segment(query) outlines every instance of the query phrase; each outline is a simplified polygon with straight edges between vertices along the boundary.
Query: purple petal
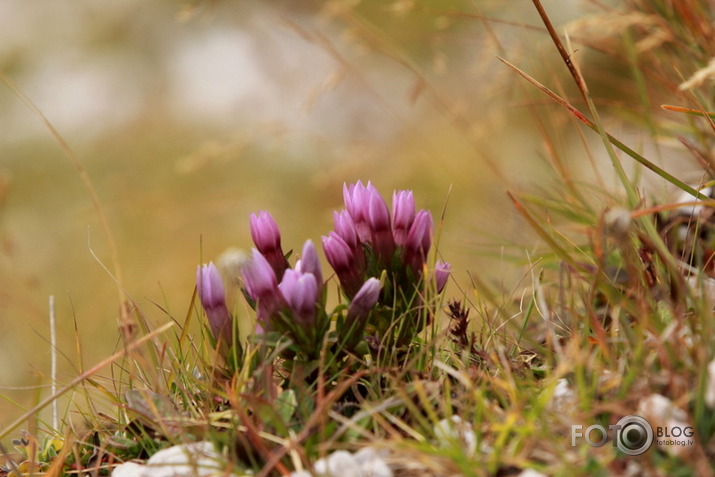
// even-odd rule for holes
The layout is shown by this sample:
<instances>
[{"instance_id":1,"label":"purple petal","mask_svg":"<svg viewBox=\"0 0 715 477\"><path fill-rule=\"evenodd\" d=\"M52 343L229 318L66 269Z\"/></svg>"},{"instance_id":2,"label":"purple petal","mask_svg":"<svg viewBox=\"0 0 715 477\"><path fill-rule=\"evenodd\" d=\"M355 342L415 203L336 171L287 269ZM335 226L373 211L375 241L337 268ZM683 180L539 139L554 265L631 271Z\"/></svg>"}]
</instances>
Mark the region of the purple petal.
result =
<instances>
[{"instance_id":1,"label":"purple petal","mask_svg":"<svg viewBox=\"0 0 715 477\"><path fill-rule=\"evenodd\" d=\"M259 251L265 254L272 253L281 248L281 235L277 224L271 215L265 211L259 211L258 215L252 213L250 216L250 233L253 241Z\"/></svg>"},{"instance_id":2,"label":"purple petal","mask_svg":"<svg viewBox=\"0 0 715 477\"><path fill-rule=\"evenodd\" d=\"M300 273L299 271L288 269L285 274L282 281L278 286L286 302L296 318L303 323L310 323L315 316L316 306L318 299L318 286L316 278L312 273Z\"/></svg>"},{"instance_id":3,"label":"purple petal","mask_svg":"<svg viewBox=\"0 0 715 477\"><path fill-rule=\"evenodd\" d=\"M308 273L313 274L319 287L321 287L323 282L322 271L320 262L316 248L311 240L307 240L304 245L302 252L301 259L296 264L295 268L302 273Z\"/></svg>"},{"instance_id":4,"label":"purple petal","mask_svg":"<svg viewBox=\"0 0 715 477\"><path fill-rule=\"evenodd\" d=\"M349 326L357 320L362 320L366 319L370 311L374 307L378 300L381 287L380 280L374 277L368 279L361 287L352 300L348 309L347 322Z\"/></svg>"},{"instance_id":5,"label":"purple petal","mask_svg":"<svg viewBox=\"0 0 715 477\"><path fill-rule=\"evenodd\" d=\"M414 199L412 191L406 190L400 190L393 193L392 207L393 219L393 233L395 242L397 246L404 246L408 232L416 216L416 212Z\"/></svg>"},{"instance_id":6,"label":"purple petal","mask_svg":"<svg viewBox=\"0 0 715 477\"><path fill-rule=\"evenodd\" d=\"M443 260L438 260L435 265L435 281L436 285L437 293L441 293L446 285L450 275L451 271L451 265L447 262L441 261Z\"/></svg>"},{"instance_id":7,"label":"purple petal","mask_svg":"<svg viewBox=\"0 0 715 477\"><path fill-rule=\"evenodd\" d=\"M431 245L433 226L432 216L430 212L423 209L418 212L406 238L405 249L405 261L416 273L420 273Z\"/></svg>"},{"instance_id":8,"label":"purple petal","mask_svg":"<svg viewBox=\"0 0 715 477\"><path fill-rule=\"evenodd\" d=\"M197 267L197 292L199 299L206 314L212 333L216 339L230 346L232 341L233 331L233 319L227 307L225 299L225 290L222 278L218 270L211 261L209 264Z\"/></svg>"}]
</instances>

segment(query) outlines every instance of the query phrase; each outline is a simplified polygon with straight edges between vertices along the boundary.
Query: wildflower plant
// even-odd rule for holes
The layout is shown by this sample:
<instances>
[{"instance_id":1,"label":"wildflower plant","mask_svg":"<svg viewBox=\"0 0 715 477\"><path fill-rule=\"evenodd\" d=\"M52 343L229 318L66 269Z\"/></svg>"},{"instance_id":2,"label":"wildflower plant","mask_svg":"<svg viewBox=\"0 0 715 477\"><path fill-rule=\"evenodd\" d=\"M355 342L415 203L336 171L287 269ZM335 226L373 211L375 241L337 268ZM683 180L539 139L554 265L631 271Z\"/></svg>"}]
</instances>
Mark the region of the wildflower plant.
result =
<instances>
[{"instance_id":1,"label":"wildflower plant","mask_svg":"<svg viewBox=\"0 0 715 477\"><path fill-rule=\"evenodd\" d=\"M411 344L432 318L432 309L424 306L427 286L433 282L436 293L441 293L449 274L450 265L439 261L438 271L429 272L427 260L433 239L433 218L428 210L417 211L412 191L402 190L393 192L392 210L371 182L365 185L360 181L354 184L344 185L343 192L345 209L334 213L334 230L322 238L324 251L339 280L343 295L348 298L358 297L361 284L371 277L380 279L383 284L379 302L366 321L356 325L347 319L348 326L338 327L342 339L351 349L365 341L374 354L386 348L404 350Z\"/></svg>"},{"instance_id":2,"label":"wildflower plant","mask_svg":"<svg viewBox=\"0 0 715 477\"><path fill-rule=\"evenodd\" d=\"M439 260L431 271L428 262L434 231L432 215L428 210L417 211L412 191L394 191L392 210L371 182L359 182L343 186L345 209L334 212L334 230L322 237L322 248L338 282L341 299L333 310L326 309L329 276L323 273L317 249L311 240L306 241L298 258L292 266L282 247L279 226L266 210L250 216L250 233L255 247L241 270L242 293L257 316L255 330L250 340L279 350L284 362L305 366L309 375L325 351L323 366L340 368L350 354L359 359L371 355L385 361L385 356L402 357L434 317L434 296L442 292L450 273L450 264ZM197 273L197 290L213 336L224 351L238 342L232 317L226 305L223 285L215 265L200 266Z\"/></svg>"}]
</instances>

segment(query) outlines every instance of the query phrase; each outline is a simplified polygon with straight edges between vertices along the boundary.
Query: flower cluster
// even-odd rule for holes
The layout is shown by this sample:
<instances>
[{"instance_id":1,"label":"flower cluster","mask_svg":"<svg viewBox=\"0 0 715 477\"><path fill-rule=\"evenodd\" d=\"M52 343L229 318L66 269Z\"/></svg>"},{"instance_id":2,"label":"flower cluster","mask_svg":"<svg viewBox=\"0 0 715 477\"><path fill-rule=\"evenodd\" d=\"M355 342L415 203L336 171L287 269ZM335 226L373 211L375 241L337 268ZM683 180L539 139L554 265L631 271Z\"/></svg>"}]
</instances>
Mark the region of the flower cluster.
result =
<instances>
[{"instance_id":1,"label":"flower cluster","mask_svg":"<svg viewBox=\"0 0 715 477\"><path fill-rule=\"evenodd\" d=\"M336 272L346 296L353 297L366 276L379 277L384 269L402 276L413 284L419 282L423 275L427 256L431 247L433 230L433 220L430 212L424 209L417 211L412 191L402 190L393 193L391 214L386 202L370 181L366 186L360 180L356 184L344 185L343 190L345 209L334 213L334 230L322 239L324 252L328 261ZM449 275L450 265L438 261L435 276L438 294L442 290Z\"/></svg>"},{"instance_id":2,"label":"flower cluster","mask_svg":"<svg viewBox=\"0 0 715 477\"><path fill-rule=\"evenodd\" d=\"M354 184L344 184L343 193L345 209L334 212L334 230L322 238L323 247L327 260L335 271L345 296L353 298L367 277L381 277L386 283L380 299L380 309L374 314L369 327L369 337L372 343L395 345L407 344L424 326L429 318L421 306L425 279L433 280L436 292L440 293L446 284L451 268L447 262L437 261L433 275L427 275L427 259L432 243L434 225L431 213L424 209L417 211L413 193L407 189L393 192L391 212L386 202L371 182L366 185L359 181ZM397 320L401 320L401 326L395 326Z\"/></svg>"},{"instance_id":3,"label":"flower cluster","mask_svg":"<svg viewBox=\"0 0 715 477\"><path fill-rule=\"evenodd\" d=\"M258 321L256 332L276 331L290 335L299 350L309 355L319 351L324 336L328 331L331 319L324 309L325 301L323 275L317 251L311 240L305 242L300 258L291 269L281 247L280 229L269 213L263 211L251 215L250 227L255 246L251 258L242 269L242 276L246 294L256 309ZM378 299L380 287L379 280L371 279L362 283L348 310L346 323L358 323L363 322Z\"/></svg>"},{"instance_id":4,"label":"flower cluster","mask_svg":"<svg viewBox=\"0 0 715 477\"><path fill-rule=\"evenodd\" d=\"M317 251L311 240L305 242L299 259L292 268L282 248L279 227L271 215L264 211L250 215L250 233L255 246L250 257L241 269L244 294L257 314L256 336L289 335L293 344L291 350L312 358L316 357L327 337L338 352L355 350L366 340L397 344L404 338L411 340L422 328L413 310L419 309L421 285L425 284L425 277L432 281L438 294L444 287L451 271L448 263L438 261L432 274L428 276L426 264L432 242L433 220L429 210L416 210L412 191L394 191L391 211L373 184L358 182L343 187L345 209L334 213L334 230L322 238L323 250L339 281L348 305L340 305L330 313L325 310L326 288ZM197 274L197 290L212 332L215 338L230 345L233 340L232 318L226 306L223 284L216 268L210 264L199 267ZM396 318L410 320L410 326L400 327L400 337L384 340ZM331 330L332 320L336 326Z\"/></svg>"}]
</instances>

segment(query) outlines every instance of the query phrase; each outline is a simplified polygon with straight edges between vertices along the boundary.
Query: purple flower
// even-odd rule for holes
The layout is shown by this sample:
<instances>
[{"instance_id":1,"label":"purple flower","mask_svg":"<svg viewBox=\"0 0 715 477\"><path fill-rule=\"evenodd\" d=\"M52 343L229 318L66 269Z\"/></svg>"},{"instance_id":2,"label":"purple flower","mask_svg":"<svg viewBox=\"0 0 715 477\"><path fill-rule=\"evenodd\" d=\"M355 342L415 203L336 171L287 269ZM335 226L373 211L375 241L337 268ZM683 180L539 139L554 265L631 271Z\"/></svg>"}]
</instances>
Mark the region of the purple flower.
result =
<instances>
[{"instance_id":1,"label":"purple flower","mask_svg":"<svg viewBox=\"0 0 715 477\"><path fill-rule=\"evenodd\" d=\"M393 193L392 207L393 227L393 232L395 244L400 248L405 245L408 232L415 218L416 213L414 197L412 191L406 190L400 190Z\"/></svg>"},{"instance_id":2,"label":"purple flower","mask_svg":"<svg viewBox=\"0 0 715 477\"><path fill-rule=\"evenodd\" d=\"M438 260L435 265L435 273L434 271L437 293L441 293L445 286L449 278L451 271L451 265L447 262L441 261L443 260Z\"/></svg>"},{"instance_id":3,"label":"purple flower","mask_svg":"<svg viewBox=\"0 0 715 477\"><path fill-rule=\"evenodd\" d=\"M362 278L363 270L359 267L355 256L350 248L344 240L336 232L330 232L328 237L322 237L323 250L329 263L334 270L340 281L342 287L348 297L354 296L357 292L362 284Z\"/></svg>"},{"instance_id":4,"label":"purple flower","mask_svg":"<svg viewBox=\"0 0 715 477\"><path fill-rule=\"evenodd\" d=\"M362 330L370 312L377 302L379 297L381 286L380 280L373 277L363 283L359 290L352 299L349 307L345 326L347 330L351 330L356 325L358 330Z\"/></svg>"},{"instance_id":5,"label":"purple flower","mask_svg":"<svg viewBox=\"0 0 715 477\"><path fill-rule=\"evenodd\" d=\"M246 262L242 269L243 282L247 293L257 304L257 314L259 321L259 326L261 326L261 322L267 323L271 315L285 305L285 303L278 287L276 276L273 269L264 256L257 250L253 248L252 255L252 259Z\"/></svg>"},{"instance_id":6,"label":"purple flower","mask_svg":"<svg viewBox=\"0 0 715 477\"><path fill-rule=\"evenodd\" d=\"M302 273L298 270L288 269L285 273L281 282L278 286L282 295L296 320L303 325L310 325L314 320L316 312L316 304L319 298L319 290L318 283L315 276L311 273Z\"/></svg>"},{"instance_id":7,"label":"purple flower","mask_svg":"<svg viewBox=\"0 0 715 477\"><path fill-rule=\"evenodd\" d=\"M423 209L418 212L406 238L405 249L405 261L412 269L415 273L420 274L431 245L433 226L433 220L430 212Z\"/></svg>"},{"instance_id":8,"label":"purple flower","mask_svg":"<svg viewBox=\"0 0 715 477\"><path fill-rule=\"evenodd\" d=\"M351 216L348 211L343 210L339 212L334 212L334 220L335 232L349 247L353 255L355 268L361 272L365 269L366 260L364 252L359 239L355 225Z\"/></svg>"},{"instance_id":9,"label":"purple flower","mask_svg":"<svg viewBox=\"0 0 715 477\"><path fill-rule=\"evenodd\" d=\"M203 308L206 314L212 333L217 340L229 346L231 345L233 333L232 324L232 317L226 305L224 284L221 276L218 270L211 261L208 265L198 266L196 279L198 295Z\"/></svg>"},{"instance_id":10,"label":"purple flower","mask_svg":"<svg viewBox=\"0 0 715 477\"><path fill-rule=\"evenodd\" d=\"M243 281L249 296L255 301L264 296L273 293L277 286L277 280L274 271L264 256L258 250L252 249L252 258L245 263L242 270Z\"/></svg>"},{"instance_id":11,"label":"purple flower","mask_svg":"<svg viewBox=\"0 0 715 477\"><path fill-rule=\"evenodd\" d=\"M271 215L265 211L259 211L258 215L252 213L250 217L250 231L252 239L258 251L262 253L273 269L277 277L282 277L283 273L289 266L281 247L281 238L280 231L277 224Z\"/></svg>"},{"instance_id":12,"label":"purple flower","mask_svg":"<svg viewBox=\"0 0 715 477\"><path fill-rule=\"evenodd\" d=\"M371 240L375 253L383 266L389 266L395 246L390 220L390 212L384 199L372 184L368 181L367 192L367 204L368 208L367 221L370 228Z\"/></svg>"},{"instance_id":13,"label":"purple flower","mask_svg":"<svg viewBox=\"0 0 715 477\"><path fill-rule=\"evenodd\" d=\"M390 229L390 214L386 202L379 192L372 183L368 182L368 186L366 187L367 195L368 223L373 231L377 230Z\"/></svg>"},{"instance_id":14,"label":"purple flower","mask_svg":"<svg viewBox=\"0 0 715 477\"><path fill-rule=\"evenodd\" d=\"M371 239L371 231L368 223L369 211L369 194L367 189L360 180L354 184L344 184L343 188L343 192L345 207L352 218L355 225L358 237L361 242L369 242ZM368 187L373 186L368 181Z\"/></svg>"},{"instance_id":15,"label":"purple flower","mask_svg":"<svg viewBox=\"0 0 715 477\"><path fill-rule=\"evenodd\" d=\"M333 219L335 232L340 236L351 249L354 253L359 247L358 237L355 224L350 214L347 210L341 210L343 211L333 213Z\"/></svg>"},{"instance_id":16,"label":"purple flower","mask_svg":"<svg viewBox=\"0 0 715 477\"><path fill-rule=\"evenodd\" d=\"M321 288L323 283L322 270L316 248L311 240L307 240L304 245L302 252L301 259L296 262L295 269L302 273L310 273L314 276L318 286L318 288Z\"/></svg>"},{"instance_id":17,"label":"purple flower","mask_svg":"<svg viewBox=\"0 0 715 477\"><path fill-rule=\"evenodd\" d=\"M264 254L273 252L281 248L281 238L280 231L277 224L271 215L265 211L259 211L258 215L252 213L250 216L250 233L253 241L259 251Z\"/></svg>"},{"instance_id":18,"label":"purple flower","mask_svg":"<svg viewBox=\"0 0 715 477\"><path fill-rule=\"evenodd\" d=\"M327 237L323 236L322 241L324 252L329 263L336 272L340 272L349 268L354 261L352 251L345 241L335 232L330 232Z\"/></svg>"}]
</instances>

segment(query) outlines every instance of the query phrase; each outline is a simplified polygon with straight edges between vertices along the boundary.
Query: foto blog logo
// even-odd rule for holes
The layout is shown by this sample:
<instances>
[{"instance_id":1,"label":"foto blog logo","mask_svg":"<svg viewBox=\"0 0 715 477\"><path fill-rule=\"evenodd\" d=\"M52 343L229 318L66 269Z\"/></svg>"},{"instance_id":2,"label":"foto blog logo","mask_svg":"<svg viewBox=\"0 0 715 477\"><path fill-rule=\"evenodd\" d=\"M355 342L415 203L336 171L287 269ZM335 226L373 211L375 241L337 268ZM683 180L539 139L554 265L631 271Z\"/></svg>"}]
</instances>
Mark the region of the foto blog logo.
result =
<instances>
[{"instance_id":1,"label":"foto blog logo","mask_svg":"<svg viewBox=\"0 0 715 477\"><path fill-rule=\"evenodd\" d=\"M608 431L613 432L613 445L626 455L635 456L645 453L655 441L660 445L669 446L685 446L692 445L694 432L693 428L689 426L677 426L663 427L659 426L655 428L643 417L635 415L629 415L622 418L614 425L609 425L608 430L600 425L591 425L584 430L584 425L571 425L571 445L576 446L577 438L583 438L592 447L601 447L608 441Z\"/></svg>"}]
</instances>

